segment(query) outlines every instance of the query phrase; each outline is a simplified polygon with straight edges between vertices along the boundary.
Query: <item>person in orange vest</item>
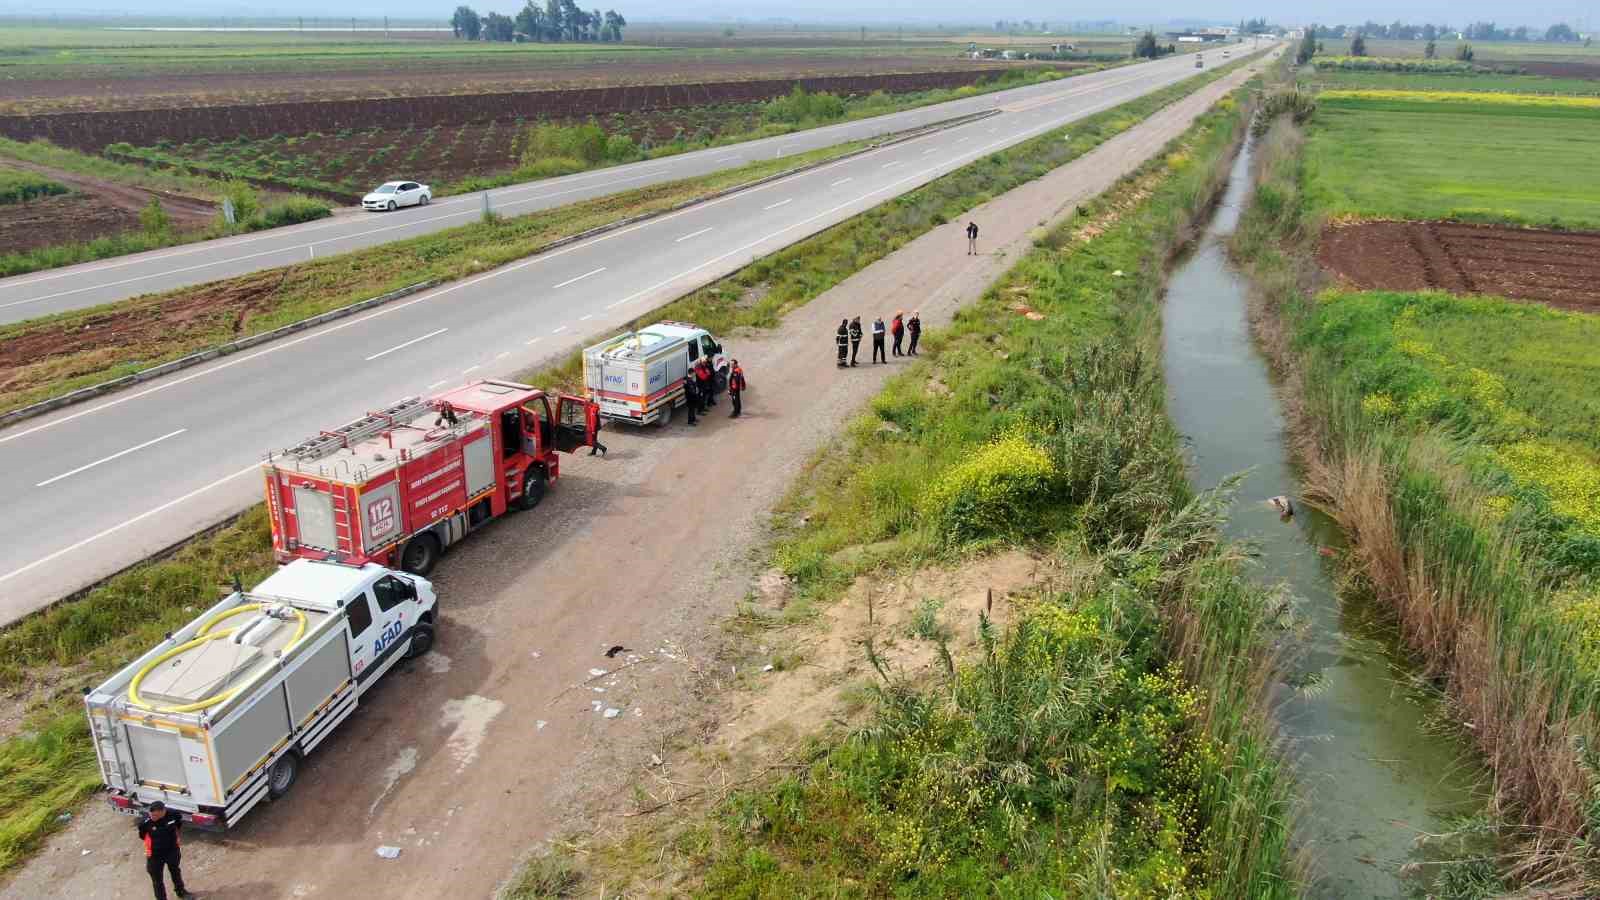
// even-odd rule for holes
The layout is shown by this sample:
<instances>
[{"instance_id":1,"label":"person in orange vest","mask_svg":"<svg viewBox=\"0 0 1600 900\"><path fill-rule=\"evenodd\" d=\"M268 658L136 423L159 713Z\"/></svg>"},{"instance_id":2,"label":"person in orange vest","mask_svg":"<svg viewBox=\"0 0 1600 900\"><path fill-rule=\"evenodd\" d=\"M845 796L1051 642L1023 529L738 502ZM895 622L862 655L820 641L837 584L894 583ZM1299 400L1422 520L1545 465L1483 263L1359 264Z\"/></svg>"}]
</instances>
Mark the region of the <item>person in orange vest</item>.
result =
<instances>
[{"instance_id":1,"label":"person in orange vest","mask_svg":"<svg viewBox=\"0 0 1600 900\"><path fill-rule=\"evenodd\" d=\"M741 396L746 387L746 379L737 359L733 359L728 383L728 391L732 406L732 413L730 418L736 418L740 416L742 411Z\"/></svg>"},{"instance_id":2,"label":"person in orange vest","mask_svg":"<svg viewBox=\"0 0 1600 900\"><path fill-rule=\"evenodd\" d=\"M189 893L183 881L180 868L181 857L179 836L182 825L181 816L169 814L161 800L150 805L147 815L141 816L137 824L137 831L145 849L147 872L151 879L155 900L166 900L167 896L164 882L164 868L170 871L176 893L179 898L190 897Z\"/></svg>"},{"instance_id":3,"label":"person in orange vest","mask_svg":"<svg viewBox=\"0 0 1600 900\"><path fill-rule=\"evenodd\" d=\"M703 357L697 362L696 377L703 408L708 408L716 405L715 400L715 379L709 363Z\"/></svg>"}]
</instances>

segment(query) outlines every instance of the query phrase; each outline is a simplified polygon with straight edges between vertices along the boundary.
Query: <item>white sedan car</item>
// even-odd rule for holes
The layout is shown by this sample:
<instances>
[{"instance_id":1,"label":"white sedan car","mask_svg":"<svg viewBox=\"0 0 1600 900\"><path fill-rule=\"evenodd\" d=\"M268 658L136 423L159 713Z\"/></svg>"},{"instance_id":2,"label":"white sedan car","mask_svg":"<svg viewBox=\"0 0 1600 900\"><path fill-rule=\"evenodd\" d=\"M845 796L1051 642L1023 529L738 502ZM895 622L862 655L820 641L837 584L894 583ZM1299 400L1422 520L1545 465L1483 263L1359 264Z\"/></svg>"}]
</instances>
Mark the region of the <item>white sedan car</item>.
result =
<instances>
[{"instance_id":1,"label":"white sedan car","mask_svg":"<svg viewBox=\"0 0 1600 900\"><path fill-rule=\"evenodd\" d=\"M381 185L362 198L362 206L365 210L374 211L380 210L391 211L403 206L426 205L431 201L431 189L426 185L411 181L391 181Z\"/></svg>"}]
</instances>

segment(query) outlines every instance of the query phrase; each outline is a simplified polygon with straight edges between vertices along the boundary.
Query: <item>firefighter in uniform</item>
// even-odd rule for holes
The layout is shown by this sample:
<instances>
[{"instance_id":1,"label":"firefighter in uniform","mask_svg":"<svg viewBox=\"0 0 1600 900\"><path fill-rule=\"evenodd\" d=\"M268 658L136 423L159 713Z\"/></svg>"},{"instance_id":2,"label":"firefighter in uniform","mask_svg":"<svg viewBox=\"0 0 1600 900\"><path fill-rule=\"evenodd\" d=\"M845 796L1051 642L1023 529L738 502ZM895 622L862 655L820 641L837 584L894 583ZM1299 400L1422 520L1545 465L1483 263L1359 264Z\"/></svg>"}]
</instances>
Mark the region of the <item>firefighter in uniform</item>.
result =
<instances>
[{"instance_id":1,"label":"firefighter in uniform","mask_svg":"<svg viewBox=\"0 0 1600 900\"><path fill-rule=\"evenodd\" d=\"M741 396L746 387L746 380L742 369L735 358L732 363L728 384L728 392L732 405L733 410L730 418L736 418L740 416L742 411Z\"/></svg>"},{"instance_id":2,"label":"firefighter in uniform","mask_svg":"<svg viewBox=\"0 0 1600 900\"><path fill-rule=\"evenodd\" d=\"M863 338L863 329L859 315L850 320L849 329L850 351L850 366L856 366L859 346Z\"/></svg>"},{"instance_id":3,"label":"firefighter in uniform","mask_svg":"<svg viewBox=\"0 0 1600 900\"><path fill-rule=\"evenodd\" d=\"M176 894L180 899L190 896L182 878L180 867L181 858L179 837L182 823L178 815L169 813L162 802L158 801L151 804L147 815L140 818L137 824L138 834L144 845L146 858L146 868L152 882L155 900L167 900L163 868L170 871Z\"/></svg>"},{"instance_id":4,"label":"firefighter in uniform","mask_svg":"<svg viewBox=\"0 0 1600 900\"><path fill-rule=\"evenodd\" d=\"M842 319L841 323L836 332L836 343L837 367L843 368L848 366L849 334L849 324L847 319Z\"/></svg>"},{"instance_id":5,"label":"firefighter in uniform","mask_svg":"<svg viewBox=\"0 0 1600 900\"><path fill-rule=\"evenodd\" d=\"M684 382L684 395L688 418L687 424L695 427L697 412L699 408L699 399L696 374L692 368L686 371Z\"/></svg>"},{"instance_id":6,"label":"firefighter in uniform","mask_svg":"<svg viewBox=\"0 0 1600 900\"><path fill-rule=\"evenodd\" d=\"M704 357L698 363L696 374L702 407L702 411L716 405L715 396L715 376L710 365Z\"/></svg>"}]
</instances>

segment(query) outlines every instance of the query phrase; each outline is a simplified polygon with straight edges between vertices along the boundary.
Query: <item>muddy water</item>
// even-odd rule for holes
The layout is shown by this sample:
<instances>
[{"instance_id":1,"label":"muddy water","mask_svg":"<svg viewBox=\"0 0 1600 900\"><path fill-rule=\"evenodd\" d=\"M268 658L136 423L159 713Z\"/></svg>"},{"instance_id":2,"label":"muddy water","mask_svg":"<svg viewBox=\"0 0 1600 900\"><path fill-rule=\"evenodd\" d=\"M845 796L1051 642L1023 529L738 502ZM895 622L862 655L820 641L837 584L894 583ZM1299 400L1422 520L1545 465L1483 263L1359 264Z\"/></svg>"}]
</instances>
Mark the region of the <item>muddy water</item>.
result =
<instances>
[{"instance_id":1,"label":"muddy water","mask_svg":"<svg viewBox=\"0 0 1600 900\"><path fill-rule=\"evenodd\" d=\"M1333 898L1405 897L1425 892L1437 867L1415 839L1449 830L1450 819L1481 809L1466 756L1451 736L1427 725L1432 702L1408 689L1408 670L1380 613L1369 603L1338 595L1327 556L1343 544L1332 521L1296 502L1294 516L1285 522L1267 501L1278 494L1294 498L1299 480L1285 440L1285 423L1266 363L1253 346L1246 321L1246 282L1226 260L1222 243L1235 227L1249 189L1247 147L1235 162L1226 193L1203 238L1176 270L1169 286L1164 315L1164 353L1171 415L1190 443L1192 484L1208 489L1228 475L1249 470L1230 515L1228 537L1249 541L1259 552L1259 575L1266 583L1281 584L1294 599L1307 634L1291 667L1298 686L1277 710L1306 794L1301 837L1309 842L1318 880L1310 895Z\"/></svg>"}]
</instances>

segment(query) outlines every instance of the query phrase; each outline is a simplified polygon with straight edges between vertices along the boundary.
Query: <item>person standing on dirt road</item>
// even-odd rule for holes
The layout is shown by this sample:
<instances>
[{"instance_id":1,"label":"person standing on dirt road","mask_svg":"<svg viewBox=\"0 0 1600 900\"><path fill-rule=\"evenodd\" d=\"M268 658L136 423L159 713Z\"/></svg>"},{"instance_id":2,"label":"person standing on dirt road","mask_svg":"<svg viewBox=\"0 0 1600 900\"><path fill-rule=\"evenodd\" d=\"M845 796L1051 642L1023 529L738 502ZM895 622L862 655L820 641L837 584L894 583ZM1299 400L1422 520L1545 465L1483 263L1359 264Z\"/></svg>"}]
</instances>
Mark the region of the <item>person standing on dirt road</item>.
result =
<instances>
[{"instance_id":1,"label":"person standing on dirt road","mask_svg":"<svg viewBox=\"0 0 1600 900\"><path fill-rule=\"evenodd\" d=\"M885 353L885 336L886 328L882 318L878 316L872 325L873 353L872 360L874 364L880 361L887 362L887 357Z\"/></svg>"},{"instance_id":2,"label":"person standing on dirt road","mask_svg":"<svg viewBox=\"0 0 1600 900\"><path fill-rule=\"evenodd\" d=\"M890 325L890 329L893 339L893 356L898 357L903 356L902 348L902 344L904 333L903 310L897 310Z\"/></svg>"},{"instance_id":3,"label":"person standing on dirt road","mask_svg":"<svg viewBox=\"0 0 1600 900\"><path fill-rule=\"evenodd\" d=\"M863 337L863 331L859 315L851 319L848 330L850 345L850 366L856 366L859 347Z\"/></svg>"},{"instance_id":4,"label":"person standing on dirt road","mask_svg":"<svg viewBox=\"0 0 1600 900\"><path fill-rule=\"evenodd\" d=\"M969 221L966 231L968 242L968 255L977 255L977 241L979 229L975 222Z\"/></svg>"},{"instance_id":5,"label":"person standing on dirt road","mask_svg":"<svg viewBox=\"0 0 1600 900\"><path fill-rule=\"evenodd\" d=\"M746 378L736 358L731 362L731 368L727 388L733 409L730 418L740 417L742 413L742 405L741 400L742 394L746 387Z\"/></svg>"},{"instance_id":6,"label":"person standing on dirt road","mask_svg":"<svg viewBox=\"0 0 1600 900\"><path fill-rule=\"evenodd\" d=\"M914 310L906 322L907 332L909 337L908 356L917 356L917 348L922 328L919 311Z\"/></svg>"},{"instance_id":7,"label":"person standing on dirt road","mask_svg":"<svg viewBox=\"0 0 1600 900\"><path fill-rule=\"evenodd\" d=\"M704 357L698 362L696 371L697 385L702 406L702 412L715 405L715 377L710 365Z\"/></svg>"},{"instance_id":8,"label":"person standing on dirt road","mask_svg":"<svg viewBox=\"0 0 1600 900\"><path fill-rule=\"evenodd\" d=\"M844 368L848 366L849 338L849 325L847 319L842 319L840 325L836 331L836 367Z\"/></svg>"},{"instance_id":9,"label":"person standing on dirt road","mask_svg":"<svg viewBox=\"0 0 1600 900\"><path fill-rule=\"evenodd\" d=\"M181 856L179 835L182 825L181 817L175 814L169 814L162 801L155 801L149 808L147 815L141 816L137 823L137 832L145 848L147 874L151 878L155 900L167 900L163 868L170 871L175 891L179 899L191 896L183 881L180 868Z\"/></svg>"}]
</instances>

